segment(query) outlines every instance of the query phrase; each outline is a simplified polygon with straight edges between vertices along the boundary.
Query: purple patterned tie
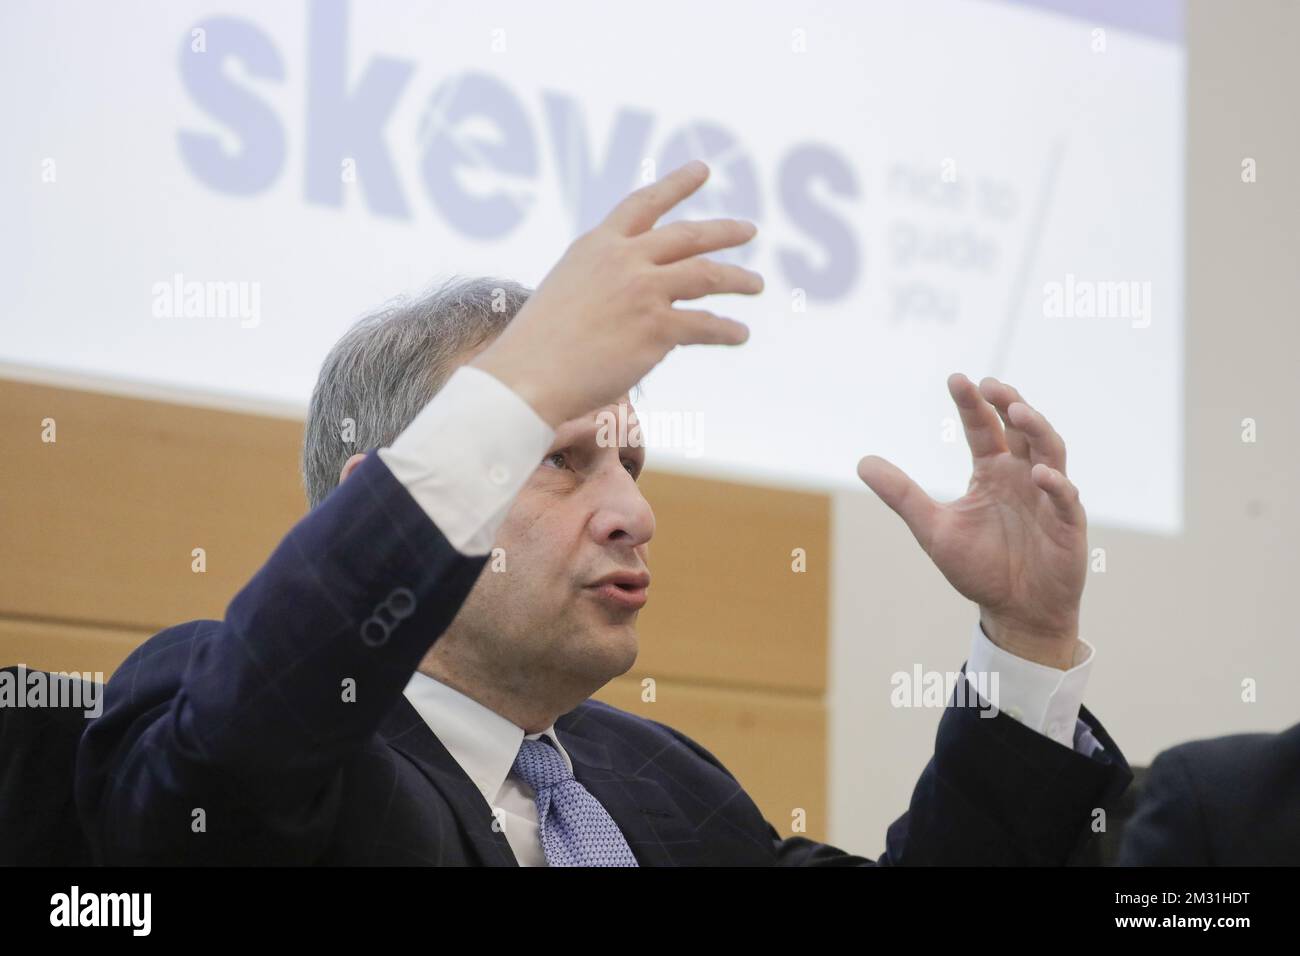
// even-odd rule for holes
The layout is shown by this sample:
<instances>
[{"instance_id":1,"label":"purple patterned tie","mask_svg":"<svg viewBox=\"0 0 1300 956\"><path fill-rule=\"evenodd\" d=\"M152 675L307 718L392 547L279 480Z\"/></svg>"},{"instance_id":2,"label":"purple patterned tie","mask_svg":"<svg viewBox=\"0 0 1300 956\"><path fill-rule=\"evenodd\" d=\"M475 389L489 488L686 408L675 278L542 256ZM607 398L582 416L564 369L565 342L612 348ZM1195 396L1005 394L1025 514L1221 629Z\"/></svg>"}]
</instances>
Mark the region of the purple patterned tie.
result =
<instances>
[{"instance_id":1,"label":"purple patterned tie","mask_svg":"<svg viewBox=\"0 0 1300 956\"><path fill-rule=\"evenodd\" d=\"M617 825L597 799L570 772L562 756L546 738L524 739L513 766L514 772L534 790L541 841L546 859L551 866L639 866Z\"/></svg>"}]
</instances>

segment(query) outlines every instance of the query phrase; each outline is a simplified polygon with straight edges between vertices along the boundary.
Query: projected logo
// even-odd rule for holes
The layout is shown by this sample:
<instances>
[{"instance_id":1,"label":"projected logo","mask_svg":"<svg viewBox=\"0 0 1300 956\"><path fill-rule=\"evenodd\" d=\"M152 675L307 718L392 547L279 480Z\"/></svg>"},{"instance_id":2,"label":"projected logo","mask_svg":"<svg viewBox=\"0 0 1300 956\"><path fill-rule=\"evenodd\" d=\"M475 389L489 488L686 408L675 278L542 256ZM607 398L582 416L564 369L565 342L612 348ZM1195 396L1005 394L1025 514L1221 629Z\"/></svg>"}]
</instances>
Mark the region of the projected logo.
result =
<instances>
[{"instance_id":1,"label":"projected logo","mask_svg":"<svg viewBox=\"0 0 1300 956\"><path fill-rule=\"evenodd\" d=\"M594 225L628 191L695 157L712 165L715 185L679 208L674 217L699 218L723 215L760 221L764 214L757 163L741 141L719 122L692 122L655 138L656 115L635 105L620 109L614 118L602 166L593 167L581 100L563 91L545 91L541 98L542 123L534 123L523 99L503 80L482 71L446 76L429 94L417 129L406 132L407 148L417 151L418 183L403 183L385 134L404 98L420 94L412 85L417 62L390 56L372 55L358 71L349 68L348 4L339 0L311 3L307 23L306 110L302 179L304 201L320 206L342 207L347 183L354 180L373 215L411 220L416 194L421 193L444 223L466 237L493 241L510 235L528 218L541 177L541 137L549 136L563 198L576 235ZM232 195L251 196L267 189L287 170L289 146L287 125L268 102L228 73L233 62L250 78L282 84L291 80L274 38L251 20L221 17L202 21L183 41L179 62L182 80L193 102L237 137L238 149L229 153L220 134L182 129L177 138L187 170L208 187ZM845 297L855 285L864 257L848 222L814 192L849 201L859 194L852 166L840 152L826 144L804 143L791 146L778 157L773 186L782 216L799 235L776 251L776 268L789 286L802 289L808 298L829 301ZM468 179L493 182L493 189L470 191L463 185ZM743 261L753 256L753 247L718 256ZM492 136L479 135L485 124L493 130Z\"/></svg>"}]
</instances>

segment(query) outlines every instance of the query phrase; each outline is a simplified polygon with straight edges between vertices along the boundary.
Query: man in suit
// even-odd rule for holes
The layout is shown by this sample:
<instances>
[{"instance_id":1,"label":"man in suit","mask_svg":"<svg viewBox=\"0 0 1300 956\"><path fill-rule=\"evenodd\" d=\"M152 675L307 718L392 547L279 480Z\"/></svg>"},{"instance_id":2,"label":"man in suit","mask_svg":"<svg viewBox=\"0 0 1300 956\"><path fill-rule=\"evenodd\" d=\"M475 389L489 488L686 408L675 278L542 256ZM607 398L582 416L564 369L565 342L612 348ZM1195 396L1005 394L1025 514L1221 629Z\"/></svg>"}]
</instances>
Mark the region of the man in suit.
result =
<instances>
[{"instance_id":1,"label":"man in suit","mask_svg":"<svg viewBox=\"0 0 1300 956\"><path fill-rule=\"evenodd\" d=\"M1160 753L1144 776L1137 809L1123 831L1119 865L1170 866L1300 866L1300 724L1277 734L1243 734L1189 742Z\"/></svg>"},{"instance_id":2,"label":"man in suit","mask_svg":"<svg viewBox=\"0 0 1300 956\"><path fill-rule=\"evenodd\" d=\"M196 621L162 631L134 652L106 686L104 714L87 728L77 758L77 805L97 859L110 863L215 863L524 865L865 864L871 861L801 837L782 838L718 759L676 730L588 699L636 660L636 614L647 600L654 515L636 486L645 451L602 430L634 384L678 344L740 345L748 331L738 322L672 304L716 293L757 294L761 277L703 256L750 240L754 226L730 220L655 224L706 180L708 168L693 162L623 200L598 227L574 242L534 294L506 282L459 282L361 321L330 353L311 401L303 469L312 507L217 621ZM1094 811L1127 784L1130 773L1118 749L1080 702L1093 651L1078 635L1087 524L1056 431L1008 385L953 376L948 383L973 453L974 475L966 497L940 506L892 464L868 456L858 473L900 515L950 582L980 607L967 674L1000 673L1000 701L955 693L908 811L890 828L882 863L1061 864L1088 839Z\"/></svg>"}]
</instances>

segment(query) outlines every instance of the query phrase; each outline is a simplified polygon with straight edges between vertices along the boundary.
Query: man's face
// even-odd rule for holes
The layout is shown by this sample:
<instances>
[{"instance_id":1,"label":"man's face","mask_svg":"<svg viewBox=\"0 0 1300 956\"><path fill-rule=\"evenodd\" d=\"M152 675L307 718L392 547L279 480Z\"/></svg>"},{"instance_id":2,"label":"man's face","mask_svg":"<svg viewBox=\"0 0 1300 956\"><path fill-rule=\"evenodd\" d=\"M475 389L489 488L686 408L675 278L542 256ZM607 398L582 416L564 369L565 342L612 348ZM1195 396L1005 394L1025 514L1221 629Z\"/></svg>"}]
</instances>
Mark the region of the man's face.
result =
<instances>
[{"instance_id":1,"label":"man's face","mask_svg":"<svg viewBox=\"0 0 1300 956\"><path fill-rule=\"evenodd\" d=\"M648 545L655 529L654 514L636 484L644 464L644 448L636 447L635 416L627 395L617 403L561 425L549 450L515 500L497 535L492 556L452 626L462 648L476 658L476 669L496 671L496 678L521 690L539 680L556 687L598 687L631 668L637 655L636 620L649 586Z\"/></svg>"}]
</instances>

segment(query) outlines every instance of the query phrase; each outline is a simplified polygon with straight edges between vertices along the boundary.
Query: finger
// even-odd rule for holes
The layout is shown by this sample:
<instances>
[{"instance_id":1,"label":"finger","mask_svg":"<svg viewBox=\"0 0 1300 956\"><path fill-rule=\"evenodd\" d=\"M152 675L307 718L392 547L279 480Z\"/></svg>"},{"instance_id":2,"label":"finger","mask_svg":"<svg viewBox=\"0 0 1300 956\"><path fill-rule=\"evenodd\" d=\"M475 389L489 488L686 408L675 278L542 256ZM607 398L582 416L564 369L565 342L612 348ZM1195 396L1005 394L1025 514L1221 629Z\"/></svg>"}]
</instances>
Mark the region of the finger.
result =
<instances>
[{"instance_id":1,"label":"finger","mask_svg":"<svg viewBox=\"0 0 1300 956\"><path fill-rule=\"evenodd\" d=\"M1011 423L1006 410L1010 403L1024 400L1015 388L992 377L986 377L980 382L979 389L984 398L992 404L1004 425L1005 439L1008 449L1014 456L1028 461L1030 456L1028 437Z\"/></svg>"},{"instance_id":2,"label":"finger","mask_svg":"<svg viewBox=\"0 0 1300 956\"><path fill-rule=\"evenodd\" d=\"M1061 472L1044 464L1034 464L1031 475L1036 485L1047 494L1053 505L1056 513L1063 523L1076 527L1086 527L1086 516L1080 501L1079 493L1076 486Z\"/></svg>"},{"instance_id":3,"label":"finger","mask_svg":"<svg viewBox=\"0 0 1300 956\"><path fill-rule=\"evenodd\" d=\"M693 299L712 294L756 294L762 291L765 282L760 274L736 265L717 262L703 257L696 257L663 267L660 271L670 298L674 300Z\"/></svg>"},{"instance_id":4,"label":"finger","mask_svg":"<svg viewBox=\"0 0 1300 956\"><path fill-rule=\"evenodd\" d=\"M1066 451L1064 442L1043 415L1023 402L1017 401L1008 405L1008 416L1012 423L1027 436L1030 447L1030 460L1035 464L1043 463L1064 474L1066 470Z\"/></svg>"},{"instance_id":5,"label":"finger","mask_svg":"<svg viewBox=\"0 0 1300 956\"><path fill-rule=\"evenodd\" d=\"M884 503L899 515L922 547L928 551L928 545L939 508L938 504L898 467L878 456L865 456L857 466L858 475L877 495Z\"/></svg>"},{"instance_id":6,"label":"finger","mask_svg":"<svg viewBox=\"0 0 1300 956\"><path fill-rule=\"evenodd\" d=\"M972 382L960 373L955 373L948 378L949 392L959 411L973 459L977 460L1008 451L1001 422L994 408L986 401Z\"/></svg>"},{"instance_id":7,"label":"finger","mask_svg":"<svg viewBox=\"0 0 1300 956\"><path fill-rule=\"evenodd\" d=\"M680 345L706 344L725 345L741 345L749 338L749 327L733 319L718 316L711 312L704 310L671 309L675 341Z\"/></svg>"},{"instance_id":8,"label":"finger","mask_svg":"<svg viewBox=\"0 0 1300 956\"><path fill-rule=\"evenodd\" d=\"M697 160L692 160L658 180L631 193L615 206L605 219L605 224L626 236L638 235L651 228L665 213L698 190L709 177L709 167Z\"/></svg>"},{"instance_id":9,"label":"finger","mask_svg":"<svg viewBox=\"0 0 1300 956\"><path fill-rule=\"evenodd\" d=\"M658 264L668 264L690 257L741 245L753 238L758 229L752 222L730 219L719 219L704 221L678 221L644 233L642 240L648 247L652 261Z\"/></svg>"}]
</instances>

